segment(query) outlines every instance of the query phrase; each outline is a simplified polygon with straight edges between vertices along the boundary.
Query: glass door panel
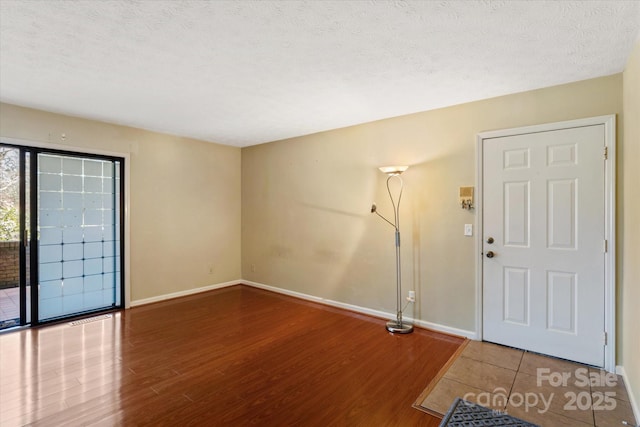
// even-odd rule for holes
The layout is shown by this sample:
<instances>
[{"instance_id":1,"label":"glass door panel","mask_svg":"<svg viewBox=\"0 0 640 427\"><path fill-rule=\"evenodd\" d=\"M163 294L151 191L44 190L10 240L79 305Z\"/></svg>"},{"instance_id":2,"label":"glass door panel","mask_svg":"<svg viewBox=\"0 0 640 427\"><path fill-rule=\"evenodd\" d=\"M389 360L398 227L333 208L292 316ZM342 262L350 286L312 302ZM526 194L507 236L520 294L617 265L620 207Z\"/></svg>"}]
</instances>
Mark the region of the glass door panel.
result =
<instances>
[{"instance_id":1,"label":"glass door panel","mask_svg":"<svg viewBox=\"0 0 640 427\"><path fill-rule=\"evenodd\" d=\"M21 325L21 319L20 267L22 236L20 220L21 211L20 206L20 178L21 174L20 149L0 145L0 329Z\"/></svg>"},{"instance_id":2,"label":"glass door panel","mask_svg":"<svg viewBox=\"0 0 640 427\"><path fill-rule=\"evenodd\" d=\"M38 321L45 321L77 314L120 306L120 162L100 159L41 153L38 157L38 271L39 281L38 304Z\"/></svg>"}]
</instances>

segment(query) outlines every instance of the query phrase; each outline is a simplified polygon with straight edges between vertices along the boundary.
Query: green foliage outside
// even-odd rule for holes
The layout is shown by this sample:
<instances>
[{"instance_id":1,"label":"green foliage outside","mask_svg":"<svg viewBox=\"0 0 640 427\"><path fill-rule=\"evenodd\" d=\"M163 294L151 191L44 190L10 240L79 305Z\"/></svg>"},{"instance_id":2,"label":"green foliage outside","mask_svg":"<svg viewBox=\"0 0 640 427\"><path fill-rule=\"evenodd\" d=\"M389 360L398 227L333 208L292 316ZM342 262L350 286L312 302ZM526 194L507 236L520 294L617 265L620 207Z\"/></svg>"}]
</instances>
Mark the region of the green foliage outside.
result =
<instances>
[{"instance_id":1,"label":"green foliage outside","mask_svg":"<svg viewBox=\"0 0 640 427\"><path fill-rule=\"evenodd\" d=\"M19 208L18 187L19 183L18 150L13 148L4 147L0 147L0 241L15 241L19 240Z\"/></svg>"},{"instance_id":2,"label":"green foliage outside","mask_svg":"<svg viewBox=\"0 0 640 427\"><path fill-rule=\"evenodd\" d=\"M0 241L15 241L19 240L19 217L17 208L10 206L12 207L0 207Z\"/></svg>"}]
</instances>

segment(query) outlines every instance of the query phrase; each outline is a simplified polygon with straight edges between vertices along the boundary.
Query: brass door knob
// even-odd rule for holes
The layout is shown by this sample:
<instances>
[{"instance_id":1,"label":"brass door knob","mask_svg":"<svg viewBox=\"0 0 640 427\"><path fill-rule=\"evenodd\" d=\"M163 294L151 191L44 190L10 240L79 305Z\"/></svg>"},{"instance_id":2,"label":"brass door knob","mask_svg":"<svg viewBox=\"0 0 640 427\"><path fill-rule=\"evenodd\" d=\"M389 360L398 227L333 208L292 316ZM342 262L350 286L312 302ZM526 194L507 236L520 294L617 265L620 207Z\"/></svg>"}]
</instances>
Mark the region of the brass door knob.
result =
<instances>
[{"instance_id":1,"label":"brass door knob","mask_svg":"<svg viewBox=\"0 0 640 427\"><path fill-rule=\"evenodd\" d=\"M487 258L493 258L495 255L493 251L488 251L486 254Z\"/></svg>"}]
</instances>

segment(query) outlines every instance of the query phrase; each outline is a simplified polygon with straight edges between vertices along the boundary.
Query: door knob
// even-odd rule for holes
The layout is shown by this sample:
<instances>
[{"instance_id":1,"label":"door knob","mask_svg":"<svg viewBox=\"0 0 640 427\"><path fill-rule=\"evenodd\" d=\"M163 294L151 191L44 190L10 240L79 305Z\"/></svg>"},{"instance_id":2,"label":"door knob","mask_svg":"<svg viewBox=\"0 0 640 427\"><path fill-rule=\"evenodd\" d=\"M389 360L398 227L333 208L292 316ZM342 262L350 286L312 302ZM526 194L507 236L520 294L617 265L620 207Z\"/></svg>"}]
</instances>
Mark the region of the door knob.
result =
<instances>
[{"instance_id":1,"label":"door knob","mask_svg":"<svg viewBox=\"0 0 640 427\"><path fill-rule=\"evenodd\" d=\"M488 251L486 254L487 258L493 258L495 255L493 251Z\"/></svg>"},{"instance_id":2,"label":"door knob","mask_svg":"<svg viewBox=\"0 0 640 427\"><path fill-rule=\"evenodd\" d=\"M489 237L486 242L489 244L490 244L494 243L494 239L493 237Z\"/></svg>"}]
</instances>

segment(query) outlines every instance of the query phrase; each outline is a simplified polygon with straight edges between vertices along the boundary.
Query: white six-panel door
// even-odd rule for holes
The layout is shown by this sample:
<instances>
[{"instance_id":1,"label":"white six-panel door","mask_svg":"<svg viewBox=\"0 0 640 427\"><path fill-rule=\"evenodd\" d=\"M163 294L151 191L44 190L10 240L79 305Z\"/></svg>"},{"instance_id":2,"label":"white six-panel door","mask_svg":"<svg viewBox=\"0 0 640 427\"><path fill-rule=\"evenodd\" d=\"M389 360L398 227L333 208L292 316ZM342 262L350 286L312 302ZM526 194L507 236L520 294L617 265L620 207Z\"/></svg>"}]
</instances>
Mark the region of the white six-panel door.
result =
<instances>
[{"instance_id":1,"label":"white six-panel door","mask_svg":"<svg viewBox=\"0 0 640 427\"><path fill-rule=\"evenodd\" d=\"M598 366L604 366L605 296L605 168L604 159L605 133L604 124L484 139L482 146L483 178L482 251L483 339L489 341Z\"/></svg>"}]
</instances>

